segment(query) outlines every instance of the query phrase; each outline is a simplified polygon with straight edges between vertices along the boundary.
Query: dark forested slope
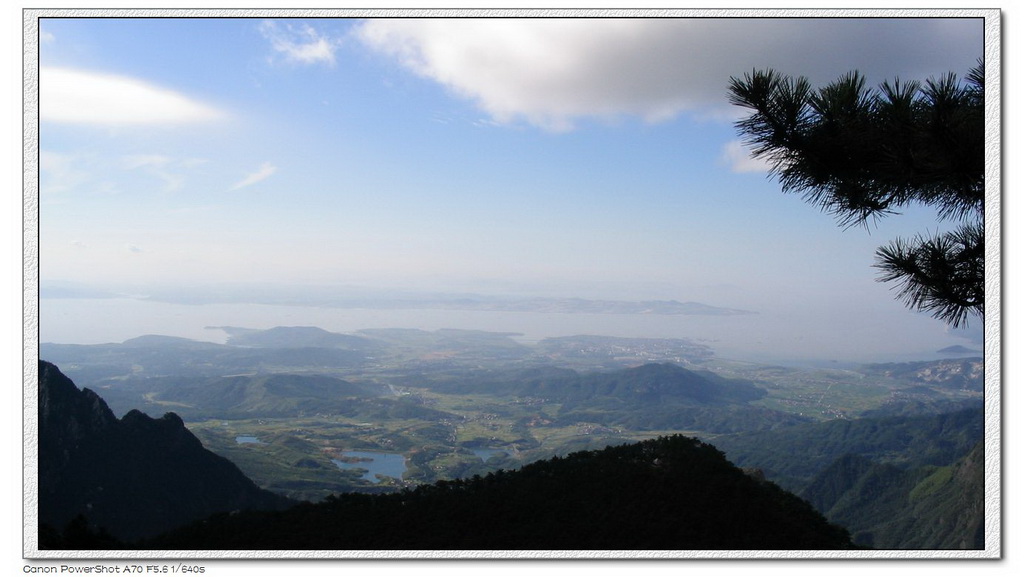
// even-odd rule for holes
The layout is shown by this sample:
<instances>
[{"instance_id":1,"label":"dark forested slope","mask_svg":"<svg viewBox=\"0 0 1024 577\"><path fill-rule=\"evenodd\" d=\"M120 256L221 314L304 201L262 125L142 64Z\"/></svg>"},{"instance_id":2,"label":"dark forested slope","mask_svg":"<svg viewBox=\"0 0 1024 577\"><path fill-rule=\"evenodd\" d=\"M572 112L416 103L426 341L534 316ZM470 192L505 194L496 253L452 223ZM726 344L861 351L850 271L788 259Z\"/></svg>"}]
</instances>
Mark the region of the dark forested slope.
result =
<instances>
[{"instance_id":1,"label":"dark forested slope","mask_svg":"<svg viewBox=\"0 0 1024 577\"><path fill-rule=\"evenodd\" d=\"M81 514L92 528L102 528L115 538L129 540L148 537L217 512L259 508L279 508L289 504L288 500L260 489L229 461L210 452L187 430L179 417L171 412L156 420L134 410L118 420L100 397L88 389L80 390L51 363L39 361L38 452L38 511L41 530L40 548L48 548L45 536L53 536Z\"/></svg>"},{"instance_id":2,"label":"dark forested slope","mask_svg":"<svg viewBox=\"0 0 1024 577\"><path fill-rule=\"evenodd\" d=\"M713 439L715 446L723 450L731 461L742 467L762 468L768 477L789 490L800 493L813 478L838 459L848 454L857 455L879 462L907 468L930 465L947 465L967 454L984 436L984 414L981 406L943 414L868 418L848 420L838 419L821 423L809 423L772 431L749 432L718 436Z\"/></svg>"},{"instance_id":3,"label":"dark forested slope","mask_svg":"<svg viewBox=\"0 0 1024 577\"><path fill-rule=\"evenodd\" d=\"M444 481L391 495L346 494L318 504L303 504L285 512L220 515L142 545L162 550L205 548L219 549L408 550L569 550L844 549L852 547L846 530L830 524L805 502L772 484L755 479L730 464L716 448L687 437L673 436L539 461L512 472L505 471L464 480Z\"/></svg>"},{"instance_id":4,"label":"dark forested slope","mask_svg":"<svg viewBox=\"0 0 1024 577\"><path fill-rule=\"evenodd\" d=\"M904 469L853 455L842 457L815 478L802 494L831 520L849 528L856 543L882 549L981 549L985 548L984 533L984 458L983 443L979 441L968 454L949 466L926 466Z\"/></svg>"},{"instance_id":5,"label":"dark forested slope","mask_svg":"<svg viewBox=\"0 0 1024 577\"><path fill-rule=\"evenodd\" d=\"M808 500L830 520L851 530L855 543L876 548L895 549L984 549L984 415L981 407L942 414L842 420L793 427L784 430L721 436L713 440L739 466L759 468L770 479Z\"/></svg>"}]
</instances>

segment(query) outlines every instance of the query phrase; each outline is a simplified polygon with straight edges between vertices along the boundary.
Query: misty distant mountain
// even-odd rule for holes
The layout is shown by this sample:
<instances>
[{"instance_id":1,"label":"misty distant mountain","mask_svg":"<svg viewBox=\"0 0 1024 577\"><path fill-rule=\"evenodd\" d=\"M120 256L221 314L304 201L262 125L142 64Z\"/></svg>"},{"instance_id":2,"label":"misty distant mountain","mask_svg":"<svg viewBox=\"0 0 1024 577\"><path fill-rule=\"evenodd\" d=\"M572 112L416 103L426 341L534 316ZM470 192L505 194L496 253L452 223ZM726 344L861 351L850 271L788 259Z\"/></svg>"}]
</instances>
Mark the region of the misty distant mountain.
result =
<instances>
[{"instance_id":1,"label":"misty distant mountain","mask_svg":"<svg viewBox=\"0 0 1024 577\"><path fill-rule=\"evenodd\" d=\"M154 401L175 406L179 413L192 419L207 416L222 418L243 418L254 415L271 418L290 417L321 413L347 413L362 400L379 398L385 394L383 387L366 384L355 384L338 378L322 375L276 374L240 375L194 380L185 380L172 377L149 379L147 396Z\"/></svg>"},{"instance_id":2,"label":"misty distant mountain","mask_svg":"<svg viewBox=\"0 0 1024 577\"><path fill-rule=\"evenodd\" d=\"M172 375L183 377L209 377L259 372L270 366L277 370L320 368L352 368L362 366L373 349L363 346L361 339L332 334L333 346L297 346L297 338L283 338L273 331L267 331L271 335L263 339L265 346L236 346L161 335L147 335L116 343L88 345L40 343L40 356L58 363L74 376L75 380L96 386L105 381L127 382L134 378L146 378ZM289 340L287 345L271 346L268 341ZM259 334L245 336L252 342L259 342ZM352 348L337 345L344 342L354 343Z\"/></svg>"},{"instance_id":3,"label":"misty distant mountain","mask_svg":"<svg viewBox=\"0 0 1024 577\"><path fill-rule=\"evenodd\" d=\"M650 363L640 366L616 371L583 373L573 370L550 366L516 370L484 370L449 373L438 376L413 375L405 379L436 391L451 394L482 394L521 397L541 397L562 403L578 403L601 398L615 399L625 403L680 403L701 404L746 402L762 398L767 392L745 381L724 379L706 371L694 371L669 363Z\"/></svg>"},{"instance_id":4,"label":"misty distant mountain","mask_svg":"<svg viewBox=\"0 0 1024 577\"><path fill-rule=\"evenodd\" d=\"M145 335L121 342L89 345L40 343L40 355L59 364L78 381L94 388L125 388L142 379L171 376L186 377L214 377L272 372L302 374L314 371L355 371L382 366L403 367L403 371L429 370L454 367L508 366L543 366L555 363L576 368L613 369L655 362L689 364L713 357L709 347L686 339L648 339L590 336L585 335L547 339L534 344L520 342L515 333L455 329L426 330L402 328L362 329L353 334L338 333L311 326L274 327L267 329L220 326L215 328L228 333L227 343L223 344L161 335Z\"/></svg>"},{"instance_id":5,"label":"misty distant mountain","mask_svg":"<svg viewBox=\"0 0 1024 577\"><path fill-rule=\"evenodd\" d=\"M380 309L427 309L559 313L673 315L747 315L755 312L741 309L715 306L697 302L672 300L621 300L476 294L472 293L423 292L353 287L301 286L213 285L198 287L136 287L131 290L115 291L48 282L40 292L46 298L93 298L112 297L133 298L179 304L236 303L343 308Z\"/></svg>"},{"instance_id":6,"label":"misty distant mountain","mask_svg":"<svg viewBox=\"0 0 1024 577\"><path fill-rule=\"evenodd\" d=\"M237 346L271 348L335 348L365 351L380 348L377 344L368 339L356 336L330 332L320 328L306 326L288 327L280 326L264 330L225 326L208 328L224 330L229 336L227 344Z\"/></svg>"},{"instance_id":7,"label":"misty distant mountain","mask_svg":"<svg viewBox=\"0 0 1024 577\"><path fill-rule=\"evenodd\" d=\"M982 353L982 351L965 347L961 345L956 345L948 347L936 351L941 354L964 355L978 355Z\"/></svg>"},{"instance_id":8,"label":"misty distant mountain","mask_svg":"<svg viewBox=\"0 0 1024 577\"><path fill-rule=\"evenodd\" d=\"M559 404L555 422L565 426L587 423L644 430L701 430L726 433L748 430L763 430L809 422L806 418L749 404L766 396L765 390L746 380L724 378L711 372L690 370L671 363L648 363L640 366L615 371L582 373L574 370L548 366L516 370L474 370L429 374L411 374L395 382L424 387L443 394L470 394L532 399Z\"/></svg>"},{"instance_id":9,"label":"misty distant mountain","mask_svg":"<svg viewBox=\"0 0 1024 577\"><path fill-rule=\"evenodd\" d=\"M897 363L864 364L859 370L867 376L880 376L888 378L897 378L940 389L983 391L985 382L984 365L983 358L973 358Z\"/></svg>"},{"instance_id":10,"label":"misty distant mountain","mask_svg":"<svg viewBox=\"0 0 1024 577\"><path fill-rule=\"evenodd\" d=\"M514 312L561 313L672 315L742 315L755 313L745 310L717 307L695 302L681 302L674 300L635 301L595 300L575 298L564 298L493 299L464 297L459 299L427 301L420 303L413 301L391 303L394 308L433 308Z\"/></svg>"}]
</instances>

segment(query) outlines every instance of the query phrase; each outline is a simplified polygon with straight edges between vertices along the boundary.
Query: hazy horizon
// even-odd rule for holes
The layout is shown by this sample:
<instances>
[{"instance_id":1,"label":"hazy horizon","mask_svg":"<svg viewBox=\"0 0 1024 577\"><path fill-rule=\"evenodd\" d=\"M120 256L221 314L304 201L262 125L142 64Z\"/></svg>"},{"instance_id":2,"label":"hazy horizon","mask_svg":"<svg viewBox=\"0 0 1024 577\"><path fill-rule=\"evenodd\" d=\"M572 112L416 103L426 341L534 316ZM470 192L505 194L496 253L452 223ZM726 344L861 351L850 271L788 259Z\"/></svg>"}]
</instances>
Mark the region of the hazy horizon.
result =
<instances>
[{"instance_id":1,"label":"hazy horizon","mask_svg":"<svg viewBox=\"0 0 1024 577\"><path fill-rule=\"evenodd\" d=\"M510 333L526 343L546 338L585 335L643 338L683 338L708 347L718 357L745 361L787 364L820 363L861 363L929 360L953 356L939 353L941 349L958 345L980 352L983 338L980 322L960 330L933 330L936 321L922 314L912 314L896 328L886 323L893 310L867 311L837 307L826 309L766 305L752 310L717 305L728 304L688 301L696 307L692 313L680 305L662 310L650 306L681 301L653 299L643 301L649 308L627 306L638 302L522 294L447 293L365 287L290 287L270 285L240 286L141 287L120 294L83 286L44 284L41 291L40 342L67 344L94 344L117 343L144 335L162 335L224 343L228 335L214 327L230 326L263 330L279 326L313 326L334 332L351 334L363 329L396 328L428 330L455 329Z\"/></svg>"}]
</instances>

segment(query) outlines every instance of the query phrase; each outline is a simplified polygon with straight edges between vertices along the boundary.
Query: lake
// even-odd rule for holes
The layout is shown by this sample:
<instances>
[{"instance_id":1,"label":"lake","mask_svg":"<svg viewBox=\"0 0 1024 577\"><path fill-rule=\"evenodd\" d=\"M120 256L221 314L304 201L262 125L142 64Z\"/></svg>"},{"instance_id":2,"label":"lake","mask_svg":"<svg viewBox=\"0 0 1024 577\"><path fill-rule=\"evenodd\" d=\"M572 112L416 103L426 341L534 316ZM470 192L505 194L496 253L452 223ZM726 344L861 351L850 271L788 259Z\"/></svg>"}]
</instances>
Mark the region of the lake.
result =
<instances>
[{"instance_id":1,"label":"lake","mask_svg":"<svg viewBox=\"0 0 1024 577\"><path fill-rule=\"evenodd\" d=\"M402 454L394 453L359 451L345 451L341 453L343 458L353 460L349 461L341 459L332 459L333 463L341 469L365 469L368 471L360 478L375 483L379 483L378 475L401 480L404 473L407 469L405 462L405 458Z\"/></svg>"},{"instance_id":2,"label":"lake","mask_svg":"<svg viewBox=\"0 0 1024 577\"><path fill-rule=\"evenodd\" d=\"M471 449L475 456L479 458L484 462L486 462L492 457L500 453L506 453L505 449L486 449L482 448L480 449Z\"/></svg>"}]
</instances>

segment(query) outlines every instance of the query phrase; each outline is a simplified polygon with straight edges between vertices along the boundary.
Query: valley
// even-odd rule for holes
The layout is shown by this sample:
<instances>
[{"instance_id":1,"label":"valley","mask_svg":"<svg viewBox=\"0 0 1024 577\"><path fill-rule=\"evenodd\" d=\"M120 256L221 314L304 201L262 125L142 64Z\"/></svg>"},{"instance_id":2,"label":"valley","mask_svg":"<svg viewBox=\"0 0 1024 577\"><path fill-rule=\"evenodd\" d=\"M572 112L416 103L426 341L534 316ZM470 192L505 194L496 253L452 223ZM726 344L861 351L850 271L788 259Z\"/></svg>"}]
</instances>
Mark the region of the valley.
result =
<instances>
[{"instance_id":1,"label":"valley","mask_svg":"<svg viewBox=\"0 0 1024 577\"><path fill-rule=\"evenodd\" d=\"M117 415L137 409L153 416L174 411L209 450L229 459L261 487L296 500L319 501L332 494L351 492L385 493L442 480L463 478L517 468L540 459L679 433L726 446L780 431L813 429L817 424L858 419L936 414L980 405L984 393L980 358L839 368L783 367L716 358L706 346L684 339L646 339L585 336L546 339L526 345L507 333L455 330L376 329L341 335L312 327L280 327L264 330L222 327L230 336L226 345L163 336L145 336L114 344L90 345L41 344L40 357L56 364L81 387L99 392ZM747 451L739 465L767 468ZM398 458L402 465L377 473L382 461Z\"/></svg>"}]
</instances>

